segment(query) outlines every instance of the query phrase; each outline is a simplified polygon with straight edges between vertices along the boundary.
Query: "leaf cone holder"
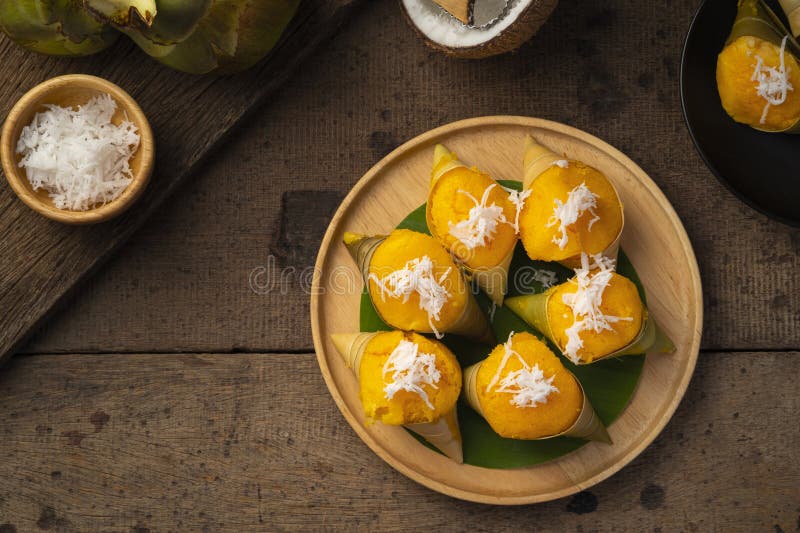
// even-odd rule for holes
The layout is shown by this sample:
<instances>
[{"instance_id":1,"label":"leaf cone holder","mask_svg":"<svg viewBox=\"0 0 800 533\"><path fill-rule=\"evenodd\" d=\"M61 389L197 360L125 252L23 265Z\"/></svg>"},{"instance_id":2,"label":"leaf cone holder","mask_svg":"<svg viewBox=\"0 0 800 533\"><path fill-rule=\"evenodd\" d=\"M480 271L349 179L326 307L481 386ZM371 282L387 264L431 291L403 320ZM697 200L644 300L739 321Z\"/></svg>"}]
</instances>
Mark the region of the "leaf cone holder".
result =
<instances>
[{"instance_id":1,"label":"leaf cone holder","mask_svg":"<svg viewBox=\"0 0 800 533\"><path fill-rule=\"evenodd\" d=\"M459 263L467 275L469 279L474 280L477 284L490 298L496 305L502 306L508 286L509 271L514 251L513 246L508 254L496 265L489 267L472 268L459 258ZM446 163L432 175L430 186L431 193L439 179L451 170L458 168L468 168L466 164L455 158ZM434 237L444 244L443 236L436 233L434 229L431 197L429 193L426 209L426 222ZM444 157L450 157L451 151L441 144L437 144L434 150L434 157L433 168L437 167Z\"/></svg>"},{"instance_id":2,"label":"leaf cone holder","mask_svg":"<svg viewBox=\"0 0 800 533\"><path fill-rule=\"evenodd\" d=\"M792 34L795 38L800 37L800 0L780 0L780 4L789 21Z\"/></svg>"},{"instance_id":3,"label":"leaf cone holder","mask_svg":"<svg viewBox=\"0 0 800 533\"><path fill-rule=\"evenodd\" d=\"M468 292L466 296L466 304L460 317L451 325L446 328L442 329L442 333L450 333L460 335L485 344L491 344L495 342L494 334L489 323L477 303L473 294ZM380 312L375 304L374 299L369 283L369 268L372 256L379 245L385 240L386 236L368 236L347 232L344 236L344 243L354 260L361 273L365 286L376 312L384 322L398 329L405 329L389 322Z\"/></svg>"},{"instance_id":4,"label":"leaf cone holder","mask_svg":"<svg viewBox=\"0 0 800 533\"><path fill-rule=\"evenodd\" d=\"M761 0L740 0L736 17L730 35L726 41L725 47L739 38L749 36L756 37L780 47L783 37L788 35L786 50L792 54L796 59L800 60L800 45L792 35L797 36L800 32L800 0L781 0L781 5L787 16L792 27L791 33L771 9ZM800 134L800 117L794 124L782 130L762 130L754 126L750 126L755 129L769 133L785 133Z\"/></svg>"},{"instance_id":5,"label":"leaf cone holder","mask_svg":"<svg viewBox=\"0 0 800 533\"><path fill-rule=\"evenodd\" d=\"M405 427L422 437L445 455L458 463L463 463L462 439L458 422L455 405L451 411L441 416L438 420L428 423L406 424ZM332 334L331 338L337 350L343 358L348 367L353 371L357 379L360 378L360 365L367 346L370 340L380 333L368 333L362 332L350 334Z\"/></svg>"},{"instance_id":6,"label":"leaf cone holder","mask_svg":"<svg viewBox=\"0 0 800 533\"><path fill-rule=\"evenodd\" d=\"M551 326L547 310L549 300L555 293L556 286L543 293L513 297L506 300L506 306L524 321L544 335L549 340L564 354L565 347L559 344ZM648 352L655 353L672 353L675 349L674 345L645 308L643 317L642 326L636 337L627 345L619 350L597 357L590 362L579 361L575 364L583 365L590 364L604 359L628 355L644 355Z\"/></svg>"},{"instance_id":7,"label":"leaf cone holder","mask_svg":"<svg viewBox=\"0 0 800 533\"><path fill-rule=\"evenodd\" d=\"M583 400L581 410L575 422L568 428L560 433L532 440L544 440L562 436L580 438L586 440L613 444L606 428L594 410L579 380L573 374L573 377L580 388ZM477 413L486 418L479 400L477 378L478 373L483 361L469 367L463 371L464 385L463 389L469 404Z\"/></svg>"},{"instance_id":8,"label":"leaf cone holder","mask_svg":"<svg viewBox=\"0 0 800 533\"><path fill-rule=\"evenodd\" d=\"M558 161L566 159L548 148L538 143L530 134L525 137L523 165L524 172L523 189L528 189L539 176ZM617 188L608 180L620 204L622 219L619 231L614 239L600 254L616 261L619 251L621 238L625 223L624 211ZM581 266L581 253L557 262L572 269Z\"/></svg>"}]
</instances>

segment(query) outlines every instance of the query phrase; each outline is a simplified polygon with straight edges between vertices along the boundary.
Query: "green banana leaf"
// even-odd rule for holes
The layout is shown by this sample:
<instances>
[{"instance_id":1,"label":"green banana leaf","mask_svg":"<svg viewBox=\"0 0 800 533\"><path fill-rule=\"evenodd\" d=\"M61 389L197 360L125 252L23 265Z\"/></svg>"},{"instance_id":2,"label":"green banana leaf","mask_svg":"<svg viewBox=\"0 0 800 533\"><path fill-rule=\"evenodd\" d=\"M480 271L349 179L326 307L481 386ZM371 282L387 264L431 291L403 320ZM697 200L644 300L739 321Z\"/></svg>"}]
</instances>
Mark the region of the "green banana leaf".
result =
<instances>
[{"instance_id":1,"label":"green banana leaf","mask_svg":"<svg viewBox=\"0 0 800 533\"><path fill-rule=\"evenodd\" d=\"M486 421L462 400L458 406L458 416L463 439L464 463L489 468L515 468L539 464L562 456L583 446L586 442L579 439L564 437L535 441L525 441L502 438L493 431ZM589 365L576 366L562 356L562 362L578 378L598 415L607 426L616 420L628 403L637 385L645 360L644 356L634 355L605 360ZM530 260L519 242L509 272L510 295L526 294L544 292L544 286L532 278L533 269L544 269L555 273L558 284L572 276L572 271L558 264ZM482 345L454 335L445 335L443 341L456 355L463 368L484 359L494 347ZM505 340L511 331L528 331L549 343L554 353L559 354L558 350L507 308L498 307L491 322L497 339ZM360 331L380 331L392 329L381 320L365 290L362 295L360 307ZM429 234L424 204L407 216L397 227ZM644 302L645 296L644 289L634 267L621 250L616 270L635 283ZM476 297L481 308L490 316L491 302L485 294L475 289ZM500 181L504 187L521 190L521 183L513 181ZM427 442L410 432L423 443L432 448Z\"/></svg>"}]
</instances>

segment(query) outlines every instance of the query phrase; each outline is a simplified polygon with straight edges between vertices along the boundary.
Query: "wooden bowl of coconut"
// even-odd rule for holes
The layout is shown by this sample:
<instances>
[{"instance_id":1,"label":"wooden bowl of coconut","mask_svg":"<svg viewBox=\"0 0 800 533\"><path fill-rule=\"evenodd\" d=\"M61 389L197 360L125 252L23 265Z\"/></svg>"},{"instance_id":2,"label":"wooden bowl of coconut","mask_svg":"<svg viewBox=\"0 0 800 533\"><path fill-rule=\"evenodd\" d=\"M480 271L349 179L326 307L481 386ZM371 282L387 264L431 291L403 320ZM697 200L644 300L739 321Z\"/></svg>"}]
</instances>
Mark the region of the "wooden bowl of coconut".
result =
<instances>
[{"instance_id":1,"label":"wooden bowl of coconut","mask_svg":"<svg viewBox=\"0 0 800 533\"><path fill-rule=\"evenodd\" d=\"M65 75L48 80L30 90L14 106L5 121L0 139L0 158L7 181L18 197L31 208L46 217L67 224L82 225L99 223L120 215L140 197L152 174L155 150L152 130L142 110L130 95L116 85L104 79L87 75Z\"/></svg>"}]
</instances>

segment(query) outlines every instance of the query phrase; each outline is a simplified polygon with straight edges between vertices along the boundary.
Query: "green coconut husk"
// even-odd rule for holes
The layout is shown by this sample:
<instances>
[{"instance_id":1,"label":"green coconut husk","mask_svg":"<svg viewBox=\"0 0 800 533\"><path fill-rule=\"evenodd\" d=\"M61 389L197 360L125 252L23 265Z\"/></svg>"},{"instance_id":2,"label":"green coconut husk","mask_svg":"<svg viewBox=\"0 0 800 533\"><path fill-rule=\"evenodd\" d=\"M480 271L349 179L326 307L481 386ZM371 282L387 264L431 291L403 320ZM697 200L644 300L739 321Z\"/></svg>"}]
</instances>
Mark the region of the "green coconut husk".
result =
<instances>
[{"instance_id":1,"label":"green coconut husk","mask_svg":"<svg viewBox=\"0 0 800 533\"><path fill-rule=\"evenodd\" d=\"M591 364L605 359L627 355L644 355L648 353L672 353L675 349L674 345L650 314L645 305L643 312L642 326L634 339L622 348L595 358L591 362L577 361L579 365ZM547 311L548 303L559 286L555 286L543 293L512 297L506 300L506 306L525 322L536 329L556 346L564 354L565 346L560 345L552 329Z\"/></svg>"},{"instance_id":2,"label":"green coconut husk","mask_svg":"<svg viewBox=\"0 0 800 533\"><path fill-rule=\"evenodd\" d=\"M70 0L0 0L0 28L7 36L18 44L30 50L44 54L62 56L83 56L100 52L115 42L119 34L112 28L98 21L85 11L78 1Z\"/></svg>"},{"instance_id":3,"label":"green coconut husk","mask_svg":"<svg viewBox=\"0 0 800 533\"><path fill-rule=\"evenodd\" d=\"M473 294L467 293L467 302L461 315L455 323L442 330L442 333L452 333L487 344L491 344L495 341L493 332L488 321L478 305ZM385 240L387 236L368 236L354 233L346 232L344 236L344 244L353 258L361 274L366 288L373 305L375 297L369 287L369 270L372 256L377 248ZM391 326L401 328L388 322L380 313L375 305L376 311L382 320Z\"/></svg>"},{"instance_id":4,"label":"green coconut husk","mask_svg":"<svg viewBox=\"0 0 800 533\"><path fill-rule=\"evenodd\" d=\"M425 423L405 424L404 426L423 438L445 455L458 463L463 463L462 437L460 432L456 407L454 406L452 410L433 422ZM332 334L331 338L337 350L343 358L348 367L353 371L357 379L360 378L360 367L362 359L369 341L381 333L375 332L362 332L349 334Z\"/></svg>"},{"instance_id":5,"label":"green coconut husk","mask_svg":"<svg viewBox=\"0 0 800 533\"><path fill-rule=\"evenodd\" d=\"M255 64L271 50L296 11L300 0L261 0L257 2L240 0L85 0L88 9L101 20L113 25L132 39L149 55L171 68L194 74L238 72Z\"/></svg>"}]
</instances>

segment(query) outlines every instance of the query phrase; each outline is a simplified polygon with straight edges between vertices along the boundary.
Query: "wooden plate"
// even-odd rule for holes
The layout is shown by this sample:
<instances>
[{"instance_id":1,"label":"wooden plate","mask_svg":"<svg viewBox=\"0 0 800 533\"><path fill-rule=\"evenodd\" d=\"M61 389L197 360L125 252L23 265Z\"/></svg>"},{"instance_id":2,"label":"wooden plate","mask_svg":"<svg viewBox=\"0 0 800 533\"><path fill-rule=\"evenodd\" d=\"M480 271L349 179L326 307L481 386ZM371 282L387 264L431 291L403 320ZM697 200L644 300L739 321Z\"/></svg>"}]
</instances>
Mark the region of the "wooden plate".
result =
<instances>
[{"instance_id":1,"label":"wooden plate","mask_svg":"<svg viewBox=\"0 0 800 533\"><path fill-rule=\"evenodd\" d=\"M457 498L491 504L525 504L561 498L588 488L613 474L638 455L661 431L679 404L693 372L698 353L702 326L702 291L696 259L685 230L672 207L653 181L625 155L597 138L568 126L535 118L500 116L463 120L429 131L402 145L367 172L341 204L327 231L316 262L311 301L311 323L319 365L328 387L341 412L364 442L378 455L403 474L432 489ZM443 142L467 163L476 165L497 179L520 179L524 134L531 133L543 144L602 170L618 188L627 213L622 245L645 284L649 308L678 348L674 354L647 356L640 382L628 407L609 429L614 445L591 443L562 458L537 466L505 470L459 465L421 445L403 429L377 423L366 427L359 398L357 381L331 343L330 333L358 331L359 303L362 285L357 269L341 242L344 230L374 234L388 233L411 211L426 200L434 144Z\"/></svg>"}]
</instances>

